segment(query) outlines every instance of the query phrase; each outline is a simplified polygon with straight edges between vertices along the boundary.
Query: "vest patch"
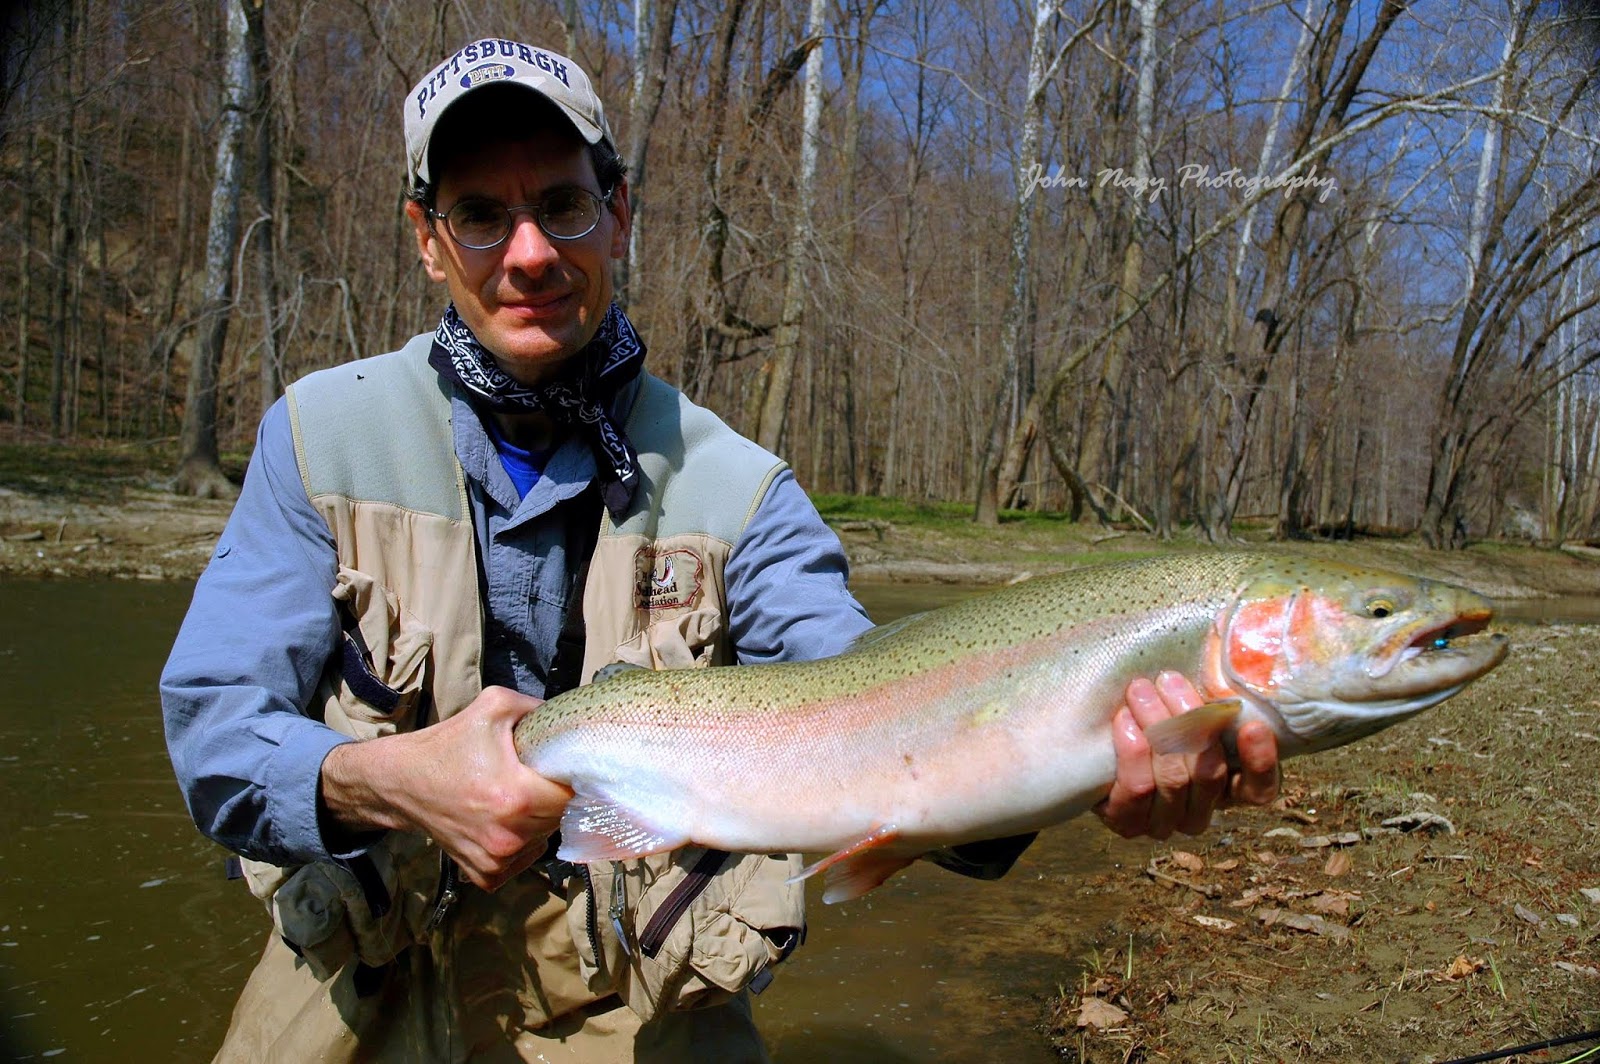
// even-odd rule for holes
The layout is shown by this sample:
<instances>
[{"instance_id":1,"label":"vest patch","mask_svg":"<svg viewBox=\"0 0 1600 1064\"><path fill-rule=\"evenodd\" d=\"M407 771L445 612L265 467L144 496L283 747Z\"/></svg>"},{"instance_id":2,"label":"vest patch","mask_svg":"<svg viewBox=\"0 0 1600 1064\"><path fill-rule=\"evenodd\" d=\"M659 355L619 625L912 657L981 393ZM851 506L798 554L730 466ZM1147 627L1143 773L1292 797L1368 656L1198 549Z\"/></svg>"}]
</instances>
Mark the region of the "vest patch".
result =
<instances>
[{"instance_id":1,"label":"vest patch","mask_svg":"<svg viewBox=\"0 0 1600 1064\"><path fill-rule=\"evenodd\" d=\"M692 608L698 604L702 596L705 561L689 548L678 548L660 552L649 546L639 548L635 555L635 604L637 608L654 611Z\"/></svg>"}]
</instances>

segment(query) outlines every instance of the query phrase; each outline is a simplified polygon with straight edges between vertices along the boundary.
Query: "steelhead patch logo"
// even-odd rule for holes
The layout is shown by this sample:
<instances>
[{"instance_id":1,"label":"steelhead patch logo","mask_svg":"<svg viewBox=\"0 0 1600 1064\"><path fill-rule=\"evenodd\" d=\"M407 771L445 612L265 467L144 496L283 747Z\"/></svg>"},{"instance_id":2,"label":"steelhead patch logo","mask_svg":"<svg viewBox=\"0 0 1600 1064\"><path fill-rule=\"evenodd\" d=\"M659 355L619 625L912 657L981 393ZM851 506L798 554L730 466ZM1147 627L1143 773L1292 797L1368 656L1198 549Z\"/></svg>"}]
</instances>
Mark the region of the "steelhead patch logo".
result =
<instances>
[{"instance_id":1,"label":"steelhead patch logo","mask_svg":"<svg viewBox=\"0 0 1600 1064\"><path fill-rule=\"evenodd\" d=\"M701 598L705 563L694 551L682 548L659 552L650 547L641 547L635 554L636 606L650 612L693 608Z\"/></svg>"}]
</instances>

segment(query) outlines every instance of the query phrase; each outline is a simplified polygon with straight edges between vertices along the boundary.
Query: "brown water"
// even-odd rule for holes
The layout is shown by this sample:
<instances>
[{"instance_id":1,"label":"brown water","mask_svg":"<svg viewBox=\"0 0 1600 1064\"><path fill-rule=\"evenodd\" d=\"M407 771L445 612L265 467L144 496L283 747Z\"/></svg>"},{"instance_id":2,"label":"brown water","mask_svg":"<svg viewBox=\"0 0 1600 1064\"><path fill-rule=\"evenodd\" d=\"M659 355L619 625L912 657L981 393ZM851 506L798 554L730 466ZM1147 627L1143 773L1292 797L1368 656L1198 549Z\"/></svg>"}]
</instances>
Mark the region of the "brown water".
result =
<instances>
[{"instance_id":1,"label":"brown water","mask_svg":"<svg viewBox=\"0 0 1600 1064\"><path fill-rule=\"evenodd\" d=\"M126 582L0 582L0 1060L177 1061L209 1059L266 933L265 916L241 885L222 878L222 850L200 837L188 820L166 760L155 697L156 678L191 591L184 585ZM1055 930L1104 919L1116 898L1078 894L1081 876L1114 860L1140 861L1145 847L1121 842L1088 818L1045 834L1004 881L975 883L931 867L915 867L869 897L841 906L812 905L810 938L755 1006L778 1061L1008 1060L1053 1060L1038 1032L1047 995L1076 981L1079 961L1062 953ZM861 588L863 601L880 621L972 593L949 587L889 586ZM1548 620L1600 619L1598 601L1539 605Z\"/></svg>"}]
</instances>

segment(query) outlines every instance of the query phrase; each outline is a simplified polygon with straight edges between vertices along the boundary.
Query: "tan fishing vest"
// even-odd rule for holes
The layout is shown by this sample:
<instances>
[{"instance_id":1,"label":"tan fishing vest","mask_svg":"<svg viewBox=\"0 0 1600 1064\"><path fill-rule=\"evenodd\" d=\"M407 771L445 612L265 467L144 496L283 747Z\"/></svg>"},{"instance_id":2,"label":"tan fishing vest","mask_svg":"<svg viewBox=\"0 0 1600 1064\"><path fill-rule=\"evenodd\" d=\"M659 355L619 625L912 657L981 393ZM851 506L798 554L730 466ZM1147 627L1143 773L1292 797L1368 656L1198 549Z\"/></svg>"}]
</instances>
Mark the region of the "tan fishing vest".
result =
<instances>
[{"instance_id":1,"label":"tan fishing vest","mask_svg":"<svg viewBox=\"0 0 1600 1064\"><path fill-rule=\"evenodd\" d=\"M491 895L466 886L441 919L439 850L421 837L392 832L358 865L317 864L289 869L245 861L250 886L272 912L276 934L242 995L219 1059L561 1059L608 1060L764 1059L741 988L764 985L769 967L794 946L803 926L801 889L786 882L800 866L797 855L727 857L693 848L640 861L590 866L560 889L543 875L524 874ZM311 374L287 392L296 453L307 495L334 533L343 637L312 703L326 724L359 740L386 735L462 710L481 690L482 625L476 547L464 475L454 455L449 394L426 361L432 337L422 334L397 352ZM632 511L618 524L603 516L583 595L585 681L614 660L663 669L731 663L724 572L733 546L783 465L658 379L644 374L626 429L640 456L642 483ZM612 927L633 928L626 948Z\"/></svg>"}]
</instances>

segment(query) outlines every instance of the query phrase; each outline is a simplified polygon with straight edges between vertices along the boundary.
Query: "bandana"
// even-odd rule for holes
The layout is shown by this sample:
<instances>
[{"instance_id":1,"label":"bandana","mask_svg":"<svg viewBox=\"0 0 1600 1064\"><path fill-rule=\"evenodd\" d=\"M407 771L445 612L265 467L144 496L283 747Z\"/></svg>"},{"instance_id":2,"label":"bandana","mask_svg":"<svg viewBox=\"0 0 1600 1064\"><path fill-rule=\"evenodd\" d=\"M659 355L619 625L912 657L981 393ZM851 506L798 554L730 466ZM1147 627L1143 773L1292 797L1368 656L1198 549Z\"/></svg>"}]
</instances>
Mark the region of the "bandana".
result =
<instances>
[{"instance_id":1,"label":"bandana","mask_svg":"<svg viewBox=\"0 0 1600 1064\"><path fill-rule=\"evenodd\" d=\"M595 337L574 357L572 371L553 381L533 386L522 384L503 371L460 318L453 304L447 307L435 335L428 363L446 380L461 385L478 404L498 413L544 412L560 424L575 427L585 434L595 455L601 499L615 522L623 520L640 480L637 454L621 427L610 416L606 406L622 386L637 377L647 350L620 307L612 303Z\"/></svg>"}]
</instances>

